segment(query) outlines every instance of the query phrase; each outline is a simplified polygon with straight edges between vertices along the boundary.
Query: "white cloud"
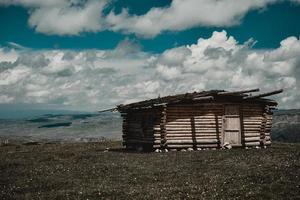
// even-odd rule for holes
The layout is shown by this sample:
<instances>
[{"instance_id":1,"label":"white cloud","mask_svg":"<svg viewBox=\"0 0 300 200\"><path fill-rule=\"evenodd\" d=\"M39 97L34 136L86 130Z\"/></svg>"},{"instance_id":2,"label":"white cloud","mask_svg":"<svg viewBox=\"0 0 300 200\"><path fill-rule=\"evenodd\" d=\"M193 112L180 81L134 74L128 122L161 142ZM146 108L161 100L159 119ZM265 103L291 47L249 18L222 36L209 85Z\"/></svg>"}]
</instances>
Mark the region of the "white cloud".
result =
<instances>
[{"instance_id":1,"label":"white cloud","mask_svg":"<svg viewBox=\"0 0 300 200\"><path fill-rule=\"evenodd\" d=\"M106 3L105 1L88 0L86 4L79 6L73 6L70 3L66 5L58 7L56 6L46 6L40 7L34 10L31 14L29 20L29 25L37 30L36 31L48 34L69 35L76 35L82 32L98 32L101 28L101 19L102 11Z\"/></svg>"},{"instance_id":2,"label":"white cloud","mask_svg":"<svg viewBox=\"0 0 300 200\"><path fill-rule=\"evenodd\" d=\"M248 43L240 44L232 37L228 36L226 31L212 33L211 37L206 39L200 38L196 44L169 49L159 55L142 52L139 46L127 40L123 41L116 49L107 51L95 50L72 51L68 50L49 50L37 51L25 50L8 50L0 49L0 103L28 103L32 104L39 103L55 105L75 109L94 110L111 107L121 103L126 103L172 94L213 89L221 89L234 90L260 87L263 92L281 88L285 89L284 93L276 97L280 104L280 108L300 108L299 97L300 99L300 39L295 37L289 37L282 41L279 47L275 49L259 50L251 49Z\"/></svg>"},{"instance_id":3,"label":"white cloud","mask_svg":"<svg viewBox=\"0 0 300 200\"><path fill-rule=\"evenodd\" d=\"M172 0L170 7L158 8L153 8L143 15L130 15L125 8L120 14L115 14L114 12L110 12L106 19L112 30L117 31L122 31L126 33L134 33L146 37L152 37L164 31L170 30L173 31L179 31L193 27L202 26L225 27L239 24L244 15L251 10L263 8L269 4L277 0L245 0L241 1L231 0Z\"/></svg>"},{"instance_id":4,"label":"white cloud","mask_svg":"<svg viewBox=\"0 0 300 200\"><path fill-rule=\"evenodd\" d=\"M25 7L29 10L29 17L28 24L32 27L38 32L53 35L51 34L62 35L77 35L83 32L94 32L101 31L103 23L102 12L104 8L107 4L107 0L88 0L86 1L76 0L12 0L0 0L0 5L17 5Z\"/></svg>"},{"instance_id":5,"label":"white cloud","mask_svg":"<svg viewBox=\"0 0 300 200\"><path fill-rule=\"evenodd\" d=\"M0 50L0 54L1 62L5 62L4 61L8 62L12 62L16 61L16 60L18 56L17 52L13 49L8 50L6 49L1 48Z\"/></svg>"},{"instance_id":6,"label":"white cloud","mask_svg":"<svg viewBox=\"0 0 300 200\"><path fill-rule=\"evenodd\" d=\"M83 32L97 32L106 30L119 31L126 33L133 33L143 37L153 37L164 31L179 31L194 27L225 27L237 25L241 22L244 16L251 10L263 9L272 3L281 2L281 0L242 0L244 1L228 0L173 0L170 5L166 7L152 8L149 11L142 15L129 14L125 7L121 13L116 14L112 8L108 14L104 14L103 9L113 7L114 2L110 0L44 0L0 0L0 6L16 5L26 7L29 11L29 17L28 24L38 32L57 35L77 35ZM291 0L295 2L298 0Z\"/></svg>"},{"instance_id":7,"label":"white cloud","mask_svg":"<svg viewBox=\"0 0 300 200\"><path fill-rule=\"evenodd\" d=\"M0 104L6 104L11 102L15 99L12 97L10 97L6 95L0 95Z\"/></svg>"}]
</instances>

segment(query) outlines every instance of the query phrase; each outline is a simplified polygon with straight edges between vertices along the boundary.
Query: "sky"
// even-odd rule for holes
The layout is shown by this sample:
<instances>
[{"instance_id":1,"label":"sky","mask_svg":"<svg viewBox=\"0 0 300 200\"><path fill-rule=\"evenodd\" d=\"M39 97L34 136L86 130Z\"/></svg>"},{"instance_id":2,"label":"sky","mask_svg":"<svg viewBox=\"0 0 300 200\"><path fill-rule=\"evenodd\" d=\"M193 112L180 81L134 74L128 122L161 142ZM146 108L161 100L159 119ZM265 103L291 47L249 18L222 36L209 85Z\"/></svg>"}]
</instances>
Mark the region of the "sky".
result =
<instances>
[{"instance_id":1,"label":"sky","mask_svg":"<svg viewBox=\"0 0 300 200\"><path fill-rule=\"evenodd\" d=\"M166 95L214 89L233 90L259 88L263 92L284 88L284 93L273 97L279 102L280 109L300 108L300 82L300 0L294 0L178 0L67 0L0 0L0 110L39 109L94 111L113 107L117 105Z\"/></svg>"}]
</instances>

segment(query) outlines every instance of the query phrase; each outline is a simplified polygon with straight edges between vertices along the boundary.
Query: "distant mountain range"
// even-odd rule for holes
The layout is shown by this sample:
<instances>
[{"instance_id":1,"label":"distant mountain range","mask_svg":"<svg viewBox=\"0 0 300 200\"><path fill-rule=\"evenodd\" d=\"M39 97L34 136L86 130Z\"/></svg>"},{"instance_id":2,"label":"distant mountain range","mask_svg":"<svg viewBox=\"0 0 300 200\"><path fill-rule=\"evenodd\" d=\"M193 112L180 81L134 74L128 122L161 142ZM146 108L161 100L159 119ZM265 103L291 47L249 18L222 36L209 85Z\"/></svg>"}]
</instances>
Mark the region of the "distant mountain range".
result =
<instances>
[{"instance_id":1,"label":"distant mountain range","mask_svg":"<svg viewBox=\"0 0 300 200\"><path fill-rule=\"evenodd\" d=\"M105 113L93 113L59 114L45 114L41 116L22 119L0 119L0 142L9 139L10 141L21 142L43 141L52 142L64 142L83 141L87 142L92 141L97 141L105 139L121 139L122 121L120 114L116 113L107 112Z\"/></svg>"},{"instance_id":2,"label":"distant mountain range","mask_svg":"<svg viewBox=\"0 0 300 200\"><path fill-rule=\"evenodd\" d=\"M271 136L273 141L292 142L300 142L300 109L292 109L290 110L279 110L274 112L272 130Z\"/></svg>"},{"instance_id":3,"label":"distant mountain range","mask_svg":"<svg viewBox=\"0 0 300 200\"><path fill-rule=\"evenodd\" d=\"M0 143L8 139L11 141L33 142L34 141L57 141L68 142L79 141L83 142L96 141L100 141L104 139L121 139L122 131L122 119L119 113L106 112L104 113L82 113L73 111L68 113L51 112L51 114L44 114L40 116L18 119L0 119ZM293 109L291 110L278 110L274 112L272 131L272 141L293 142L300 142L300 109Z\"/></svg>"}]
</instances>

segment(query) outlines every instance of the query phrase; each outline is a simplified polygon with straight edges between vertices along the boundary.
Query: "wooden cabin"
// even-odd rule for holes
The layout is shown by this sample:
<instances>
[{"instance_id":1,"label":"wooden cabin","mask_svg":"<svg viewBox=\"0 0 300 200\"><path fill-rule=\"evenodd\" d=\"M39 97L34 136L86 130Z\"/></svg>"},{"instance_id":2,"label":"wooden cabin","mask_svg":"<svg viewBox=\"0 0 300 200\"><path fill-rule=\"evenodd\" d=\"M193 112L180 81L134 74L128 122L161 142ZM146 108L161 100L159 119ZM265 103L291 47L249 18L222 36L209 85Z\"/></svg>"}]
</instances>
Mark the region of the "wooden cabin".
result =
<instances>
[{"instance_id":1,"label":"wooden cabin","mask_svg":"<svg viewBox=\"0 0 300 200\"><path fill-rule=\"evenodd\" d=\"M145 150L168 149L192 149L197 150L211 148L223 148L227 146L234 147L248 147L267 146L271 144L271 139L270 135L272 120L272 110L277 106L277 102L263 97L281 93L281 90L260 94L251 94L260 90L258 89L230 92L222 90L215 90L182 94L157 98L130 104L117 106L117 109L123 118L123 145L128 149L141 149Z\"/></svg>"}]
</instances>

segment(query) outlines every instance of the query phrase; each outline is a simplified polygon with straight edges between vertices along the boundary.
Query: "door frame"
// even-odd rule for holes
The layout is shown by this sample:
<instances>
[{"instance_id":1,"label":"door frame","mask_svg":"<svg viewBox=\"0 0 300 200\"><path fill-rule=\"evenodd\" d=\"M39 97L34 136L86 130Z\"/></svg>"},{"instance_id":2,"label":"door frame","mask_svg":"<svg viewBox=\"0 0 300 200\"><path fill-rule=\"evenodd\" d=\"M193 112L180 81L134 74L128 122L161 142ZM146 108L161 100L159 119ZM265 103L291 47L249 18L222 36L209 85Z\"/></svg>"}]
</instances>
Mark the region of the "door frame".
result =
<instances>
[{"instance_id":1,"label":"door frame","mask_svg":"<svg viewBox=\"0 0 300 200\"><path fill-rule=\"evenodd\" d=\"M239 134L238 140L238 144L229 144L232 145L234 147L238 147L242 146L242 130L241 113L241 105L239 104L224 104L223 108L222 125L222 131L221 146L223 146L224 145L225 133L226 114L226 106L233 106L237 107L238 112L239 124L239 131L238 136Z\"/></svg>"}]
</instances>

